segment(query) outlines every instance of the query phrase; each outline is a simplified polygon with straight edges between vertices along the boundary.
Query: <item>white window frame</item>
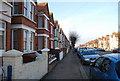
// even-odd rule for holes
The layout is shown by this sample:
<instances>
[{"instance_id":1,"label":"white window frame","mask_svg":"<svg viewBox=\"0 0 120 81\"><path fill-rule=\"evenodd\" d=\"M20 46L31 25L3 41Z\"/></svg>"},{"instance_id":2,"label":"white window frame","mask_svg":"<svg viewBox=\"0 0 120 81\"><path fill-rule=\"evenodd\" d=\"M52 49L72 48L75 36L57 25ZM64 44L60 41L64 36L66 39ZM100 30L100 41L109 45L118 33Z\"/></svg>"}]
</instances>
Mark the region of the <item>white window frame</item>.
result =
<instances>
[{"instance_id":1,"label":"white window frame","mask_svg":"<svg viewBox=\"0 0 120 81\"><path fill-rule=\"evenodd\" d=\"M25 40L24 40L24 51L26 53L34 51L34 32L28 30L24 30L24 33L27 32L27 34L26 35L27 37L26 38L27 40L26 40L26 49L25 49ZM32 49L31 49L31 34L32 34ZM24 39L25 39L25 36L24 36ZM25 34L24 35L25 35Z\"/></svg>"},{"instance_id":2,"label":"white window frame","mask_svg":"<svg viewBox=\"0 0 120 81\"><path fill-rule=\"evenodd\" d=\"M28 8L29 3L28 0L26 0L24 1L24 16L28 17L28 11L29 9ZM27 13L25 13L25 9L27 11ZM28 3L26 4L26 3ZM27 5L25 6L25 5Z\"/></svg>"},{"instance_id":3,"label":"white window frame","mask_svg":"<svg viewBox=\"0 0 120 81\"><path fill-rule=\"evenodd\" d=\"M12 29L12 49L14 49L14 36L13 33L14 35L13 31L18 29ZM17 40L18 40L18 39L17 38ZM16 50L17 50L17 49L16 48Z\"/></svg>"},{"instance_id":4,"label":"white window frame","mask_svg":"<svg viewBox=\"0 0 120 81\"><path fill-rule=\"evenodd\" d=\"M6 23L4 21L0 21L2 24L3 22L5 27L4 28L0 28L1 31L4 31L4 49L0 49L0 55L1 57L3 52L4 53L6 49Z\"/></svg>"},{"instance_id":5,"label":"white window frame","mask_svg":"<svg viewBox=\"0 0 120 81\"><path fill-rule=\"evenodd\" d=\"M30 35L30 50L32 50L33 52L34 48L34 32L31 32ZM31 44L32 41L32 46Z\"/></svg>"},{"instance_id":6,"label":"white window frame","mask_svg":"<svg viewBox=\"0 0 120 81\"><path fill-rule=\"evenodd\" d=\"M24 52L28 52L29 51L28 48L28 35L29 31L28 30L24 30L24 37L23 35L24 39ZM26 41L25 39L25 35L26 35ZM25 43L26 42L26 45ZM26 33L26 34L25 34L25 33Z\"/></svg>"},{"instance_id":7,"label":"white window frame","mask_svg":"<svg viewBox=\"0 0 120 81\"><path fill-rule=\"evenodd\" d=\"M30 2L30 9L29 10L30 12L29 13L30 14L30 19L34 20L34 4L32 2ZM32 14L32 15L31 15ZM32 17L31 17L32 16Z\"/></svg>"}]
</instances>

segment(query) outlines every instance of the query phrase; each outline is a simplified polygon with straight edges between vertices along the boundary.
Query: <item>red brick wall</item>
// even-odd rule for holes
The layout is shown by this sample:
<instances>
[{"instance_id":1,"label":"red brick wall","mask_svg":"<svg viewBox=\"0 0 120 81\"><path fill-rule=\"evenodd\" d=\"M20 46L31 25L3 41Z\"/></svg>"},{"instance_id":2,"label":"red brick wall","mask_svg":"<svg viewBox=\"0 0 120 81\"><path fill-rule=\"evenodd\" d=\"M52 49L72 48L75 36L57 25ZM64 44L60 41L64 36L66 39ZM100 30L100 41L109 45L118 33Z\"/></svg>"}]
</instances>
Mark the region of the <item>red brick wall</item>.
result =
<instances>
[{"instance_id":1,"label":"red brick wall","mask_svg":"<svg viewBox=\"0 0 120 81\"><path fill-rule=\"evenodd\" d=\"M24 29L18 29L18 49L19 51L23 51L24 49Z\"/></svg>"},{"instance_id":2,"label":"red brick wall","mask_svg":"<svg viewBox=\"0 0 120 81\"><path fill-rule=\"evenodd\" d=\"M14 16L13 18L12 16L12 24L23 24L30 27L35 29L36 24L26 18L22 16L17 16L19 17Z\"/></svg>"},{"instance_id":3,"label":"red brick wall","mask_svg":"<svg viewBox=\"0 0 120 81\"><path fill-rule=\"evenodd\" d=\"M40 34L45 34L49 35L49 32L47 30L41 29L37 29L37 33Z\"/></svg>"},{"instance_id":4,"label":"red brick wall","mask_svg":"<svg viewBox=\"0 0 120 81\"><path fill-rule=\"evenodd\" d=\"M6 51L10 50L11 48L11 24L10 23L6 23Z\"/></svg>"}]
</instances>

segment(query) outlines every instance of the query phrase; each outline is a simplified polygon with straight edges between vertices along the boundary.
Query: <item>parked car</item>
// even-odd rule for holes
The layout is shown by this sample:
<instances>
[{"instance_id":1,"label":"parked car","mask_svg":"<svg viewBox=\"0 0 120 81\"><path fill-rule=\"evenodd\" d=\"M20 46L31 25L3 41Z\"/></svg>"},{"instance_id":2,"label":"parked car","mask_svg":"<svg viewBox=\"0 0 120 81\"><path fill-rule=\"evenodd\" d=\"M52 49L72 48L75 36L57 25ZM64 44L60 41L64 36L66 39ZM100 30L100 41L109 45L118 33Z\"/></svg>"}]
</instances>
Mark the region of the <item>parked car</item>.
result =
<instances>
[{"instance_id":1,"label":"parked car","mask_svg":"<svg viewBox=\"0 0 120 81\"><path fill-rule=\"evenodd\" d=\"M118 54L110 54L104 55L98 58L95 62L90 64L91 65L89 74L90 76L90 80L95 81L97 80L95 79L99 80L98 79L102 81L107 81L105 80L112 81L120 81L120 53Z\"/></svg>"},{"instance_id":2,"label":"parked car","mask_svg":"<svg viewBox=\"0 0 120 81\"><path fill-rule=\"evenodd\" d=\"M115 53L120 53L120 48L116 48L118 49L113 49L112 52Z\"/></svg>"},{"instance_id":3,"label":"parked car","mask_svg":"<svg viewBox=\"0 0 120 81\"><path fill-rule=\"evenodd\" d=\"M95 61L96 59L100 57L100 55L93 50L84 50L82 54L81 55L81 63L84 64L90 64L90 63Z\"/></svg>"},{"instance_id":4,"label":"parked car","mask_svg":"<svg viewBox=\"0 0 120 81\"><path fill-rule=\"evenodd\" d=\"M96 48L96 51L101 51L105 52L105 50L101 48Z\"/></svg>"},{"instance_id":5,"label":"parked car","mask_svg":"<svg viewBox=\"0 0 120 81\"><path fill-rule=\"evenodd\" d=\"M83 51L89 49L86 47L81 47L79 48L78 49L77 56L80 58Z\"/></svg>"}]
</instances>

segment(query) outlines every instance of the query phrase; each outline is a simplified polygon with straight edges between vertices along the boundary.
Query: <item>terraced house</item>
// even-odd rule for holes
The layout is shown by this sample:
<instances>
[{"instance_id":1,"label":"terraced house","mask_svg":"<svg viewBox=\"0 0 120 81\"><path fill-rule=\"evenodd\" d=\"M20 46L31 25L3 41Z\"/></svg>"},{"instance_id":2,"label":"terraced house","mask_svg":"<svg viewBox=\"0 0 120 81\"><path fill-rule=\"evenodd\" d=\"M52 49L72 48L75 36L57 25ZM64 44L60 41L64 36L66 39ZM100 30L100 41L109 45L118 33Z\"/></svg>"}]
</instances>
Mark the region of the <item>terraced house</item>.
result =
<instances>
[{"instance_id":1,"label":"terraced house","mask_svg":"<svg viewBox=\"0 0 120 81\"><path fill-rule=\"evenodd\" d=\"M80 46L80 47L84 46L94 48L94 47L106 49L104 50L111 50L119 47L119 33L114 32L110 35L107 35L103 37L90 41L85 44L81 45Z\"/></svg>"},{"instance_id":2,"label":"terraced house","mask_svg":"<svg viewBox=\"0 0 120 81\"><path fill-rule=\"evenodd\" d=\"M37 4L37 13L38 25L37 29L38 43L38 50L41 50L45 48L48 49L49 47L49 41L50 27L50 17L49 19L50 15L49 12L48 3L41 3Z\"/></svg>"},{"instance_id":3,"label":"terraced house","mask_svg":"<svg viewBox=\"0 0 120 81\"><path fill-rule=\"evenodd\" d=\"M55 49L59 49L59 45L58 47L59 43L58 45L59 41L59 36L58 38L59 30L59 25L57 20L54 21L55 26L54 33L54 47Z\"/></svg>"},{"instance_id":4,"label":"terraced house","mask_svg":"<svg viewBox=\"0 0 120 81\"><path fill-rule=\"evenodd\" d=\"M50 32L49 37L50 35L49 43L49 47L50 49L54 49L54 19L53 14L54 13L50 12Z\"/></svg>"},{"instance_id":5,"label":"terraced house","mask_svg":"<svg viewBox=\"0 0 120 81\"><path fill-rule=\"evenodd\" d=\"M0 2L0 67L4 66L5 74L7 74L7 68L10 64L13 68L14 66L14 69L12 69L12 78L15 79L27 79L25 78L33 79L40 78L48 72L48 70L52 69L54 67L54 63L56 63L60 60L62 60L64 53L67 53L67 49L69 49L69 46L70 44L67 38L62 29L58 23L58 20L54 21L53 13L49 11L48 3L37 3L37 0L10 0L10 2L9 2L6 0L2 0L2 2ZM26 65L23 64L26 63L30 63ZM1 78L1 74L3 73L0 73L0 80ZM30 70L33 69L36 68L35 70ZM2 57L3 59L3 64L2 61ZM34 67L34 66L38 66L39 67ZM35 57L39 56L38 57L38 58ZM41 53L42 50L42 55ZM40 53L41 55L38 54ZM3 53L3 57L2 55Z\"/></svg>"},{"instance_id":6,"label":"terraced house","mask_svg":"<svg viewBox=\"0 0 120 81\"><path fill-rule=\"evenodd\" d=\"M11 10L13 6L7 1L3 0L4 1L0 2L0 67L2 64L2 54L6 51L10 50L11 48L11 33L10 35L11 31Z\"/></svg>"},{"instance_id":7,"label":"terraced house","mask_svg":"<svg viewBox=\"0 0 120 81\"><path fill-rule=\"evenodd\" d=\"M21 51L25 53L30 53L34 51L36 47L36 41L34 40L36 31L36 25L37 23L35 19L36 17L35 11L36 3L34 0L25 0L22 2L23 1L18 2L17 0L13 0L15 1L11 3L13 5L12 14L12 23L11 28L12 34L11 38L12 36L12 49L15 49Z\"/></svg>"}]
</instances>

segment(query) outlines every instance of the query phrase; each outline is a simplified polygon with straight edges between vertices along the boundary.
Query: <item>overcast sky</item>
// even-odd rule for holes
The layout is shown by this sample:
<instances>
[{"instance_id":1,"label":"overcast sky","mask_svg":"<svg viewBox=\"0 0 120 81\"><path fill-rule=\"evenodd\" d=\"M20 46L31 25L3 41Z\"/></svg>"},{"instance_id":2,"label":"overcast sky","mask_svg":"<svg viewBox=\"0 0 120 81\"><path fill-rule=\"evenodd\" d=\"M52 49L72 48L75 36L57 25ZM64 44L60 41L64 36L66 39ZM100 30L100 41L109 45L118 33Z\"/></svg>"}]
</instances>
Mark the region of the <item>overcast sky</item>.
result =
<instances>
[{"instance_id":1,"label":"overcast sky","mask_svg":"<svg viewBox=\"0 0 120 81\"><path fill-rule=\"evenodd\" d=\"M68 38L69 36L69 32L71 31L75 31L79 34L80 38L76 45L77 46L81 44L83 44L87 42L95 39L99 37L106 36L104 35L112 34L112 32L117 32L118 30L118 4L117 0L111 0L107 1L103 0L105 2L97 2L94 0L87 2L89 0L85 0L83 3L83 0L76 0L73 2L63 2L58 0L58 2L54 2L54 0L45 0L47 1L48 1L48 4L50 12L53 12L54 18L56 20L58 20L58 22ZM38 0L38 2L45 2L41 0L40 1ZM74 0L70 0L72 1ZM96 0L98 1L100 0Z\"/></svg>"}]
</instances>

